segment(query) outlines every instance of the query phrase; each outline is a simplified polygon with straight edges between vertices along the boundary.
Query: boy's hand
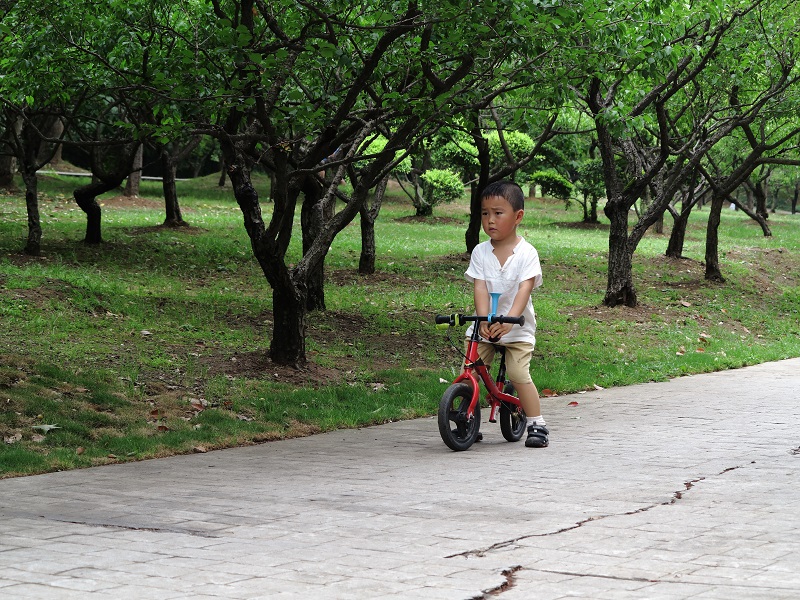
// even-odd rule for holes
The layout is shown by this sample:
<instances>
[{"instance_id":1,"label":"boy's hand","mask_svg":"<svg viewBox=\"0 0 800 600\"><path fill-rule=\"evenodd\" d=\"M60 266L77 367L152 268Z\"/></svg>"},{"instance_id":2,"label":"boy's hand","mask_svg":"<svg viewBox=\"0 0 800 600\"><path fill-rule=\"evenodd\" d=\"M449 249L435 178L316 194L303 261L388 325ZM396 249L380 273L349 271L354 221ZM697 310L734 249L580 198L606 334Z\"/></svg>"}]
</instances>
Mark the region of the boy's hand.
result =
<instances>
[{"instance_id":1,"label":"boy's hand","mask_svg":"<svg viewBox=\"0 0 800 600\"><path fill-rule=\"evenodd\" d=\"M481 336L492 341L497 341L505 335L512 329L513 325L508 323L494 323L490 324L482 321L480 329Z\"/></svg>"}]
</instances>

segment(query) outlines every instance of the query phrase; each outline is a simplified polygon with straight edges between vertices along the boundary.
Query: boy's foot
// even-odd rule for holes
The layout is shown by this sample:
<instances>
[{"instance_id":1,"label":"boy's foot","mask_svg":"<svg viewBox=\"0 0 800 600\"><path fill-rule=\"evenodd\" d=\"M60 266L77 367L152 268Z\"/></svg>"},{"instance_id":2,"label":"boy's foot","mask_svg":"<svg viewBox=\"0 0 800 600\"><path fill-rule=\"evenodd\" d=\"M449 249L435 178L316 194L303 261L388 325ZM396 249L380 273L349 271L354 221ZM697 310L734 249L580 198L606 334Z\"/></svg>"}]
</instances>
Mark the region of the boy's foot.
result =
<instances>
[{"instance_id":1,"label":"boy's foot","mask_svg":"<svg viewBox=\"0 0 800 600\"><path fill-rule=\"evenodd\" d=\"M528 427L528 435L525 444L526 447L531 447L538 448L547 447L549 443L548 434L549 436L549 431L546 426L534 424Z\"/></svg>"}]
</instances>

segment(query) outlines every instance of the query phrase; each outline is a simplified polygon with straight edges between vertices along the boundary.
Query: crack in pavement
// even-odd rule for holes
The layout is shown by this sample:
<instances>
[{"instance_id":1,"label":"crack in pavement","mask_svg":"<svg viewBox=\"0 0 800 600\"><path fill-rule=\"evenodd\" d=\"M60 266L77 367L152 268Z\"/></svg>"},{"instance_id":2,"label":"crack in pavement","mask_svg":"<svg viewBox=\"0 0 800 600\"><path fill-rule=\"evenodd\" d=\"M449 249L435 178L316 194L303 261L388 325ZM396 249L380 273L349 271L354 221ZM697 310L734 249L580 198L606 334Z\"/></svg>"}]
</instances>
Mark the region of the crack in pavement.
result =
<instances>
[{"instance_id":1,"label":"crack in pavement","mask_svg":"<svg viewBox=\"0 0 800 600\"><path fill-rule=\"evenodd\" d=\"M660 507L673 505L684 497L685 493L692 489L694 485L709 478L705 476L684 482L684 489L675 491L670 500L646 506L627 512L593 516L578 522L573 525L554 531L543 533L530 534L496 543L482 549L470 550L446 556L444 558L451 558L462 557L466 558L477 557L485 557L487 553L507 548L523 540L527 539L557 535L577 529L588 523L609 518L627 516L638 514ZM719 476L743 467L741 465L725 469L713 476Z\"/></svg>"},{"instance_id":2,"label":"crack in pavement","mask_svg":"<svg viewBox=\"0 0 800 600\"><path fill-rule=\"evenodd\" d=\"M181 534L198 537L211 538L217 538L222 537L215 533L180 527L151 527L99 521L95 521L80 519L76 519L70 516L49 514L33 514L21 511L13 511L1 510L0 515L1 518L41 519L49 521L102 528L144 532Z\"/></svg>"},{"instance_id":3,"label":"crack in pavement","mask_svg":"<svg viewBox=\"0 0 800 600\"><path fill-rule=\"evenodd\" d=\"M190 529L178 528L156 527L149 527L97 522L64 519L52 518L48 520L72 524L111 529L118 529L141 532L168 533L180 534L198 537L211 538L219 538L219 535L209 533Z\"/></svg>"},{"instance_id":4,"label":"crack in pavement","mask_svg":"<svg viewBox=\"0 0 800 600\"><path fill-rule=\"evenodd\" d=\"M479 597L481 600L485 600L492 596L497 596L515 586L516 573L524 568L520 565L516 565L502 570L502 575L505 577L505 581L496 587L486 591Z\"/></svg>"},{"instance_id":5,"label":"crack in pavement","mask_svg":"<svg viewBox=\"0 0 800 600\"><path fill-rule=\"evenodd\" d=\"M576 577L587 578L593 578L623 581L650 583L661 583L668 584L675 583L685 585L692 585L708 587L711 585L708 581L693 581L681 579L650 578L642 577L628 577L608 575L557 570L541 569L525 569L538 572ZM714 581L713 588L728 587L733 587L737 588L746 587L751 587L755 589L767 589L783 590L787 588L766 585L766 587L761 583L754 583L741 580L728 582L720 581Z\"/></svg>"}]
</instances>

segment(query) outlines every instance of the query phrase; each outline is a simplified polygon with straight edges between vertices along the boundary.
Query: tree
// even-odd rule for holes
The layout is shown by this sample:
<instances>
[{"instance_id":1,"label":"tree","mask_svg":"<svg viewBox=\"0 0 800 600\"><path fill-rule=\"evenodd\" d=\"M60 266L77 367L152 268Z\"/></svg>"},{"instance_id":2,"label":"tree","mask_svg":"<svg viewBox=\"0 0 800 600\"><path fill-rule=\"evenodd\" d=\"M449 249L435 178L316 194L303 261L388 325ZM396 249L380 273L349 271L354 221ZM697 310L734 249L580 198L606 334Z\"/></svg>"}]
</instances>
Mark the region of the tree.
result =
<instances>
[{"instance_id":1,"label":"tree","mask_svg":"<svg viewBox=\"0 0 800 600\"><path fill-rule=\"evenodd\" d=\"M396 152L393 158L393 164L397 165L392 169L391 174L386 176L373 188L372 197L366 199L359 211L362 243L358 270L360 274L371 274L375 272L376 249L374 228L389 181L390 175L400 182L411 169L411 161L406 152ZM386 147L387 139L383 136L379 136L369 141L362 153L367 156L383 153ZM361 179L357 162L351 166L350 173L351 180L355 182ZM342 172L338 169L334 172L333 177L340 177Z\"/></svg>"},{"instance_id":2,"label":"tree","mask_svg":"<svg viewBox=\"0 0 800 600\"><path fill-rule=\"evenodd\" d=\"M583 211L583 223L598 223L597 209L597 205L600 198L604 197L605 193L605 187L602 168L602 162L597 159L590 159L580 162L577 168L578 180L575 185L577 192L582 196L579 200Z\"/></svg>"},{"instance_id":3,"label":"tree","mask_svg":"<svg viewBox=\"0 0 800 600\"><path fill-rule=\"evenodd\" d=\"M407 149L432 130L443 115L455 115L495 81L490 67L511 51L493 32L513 25L519 14L499 2L431 8L423 12L415 2L407 2L400 13L392 3L330 3L322 7L236 2L236 12L217 4L214 11L219 23L229 23L228 35L241 43L241 50L233 54L229 89L243 90L243 103L228 110L219 137L234 192L242 211L255 255L273 291L274 326L270 357L277 362L299 365L305 361L305 325L310 281L322 266L327 250L336 234L360 211L368 195L394 168L394 155ZM386 149L359 167L360 176L349 195L337 189L335 180L322 189L318 176L322 160L340 148L344 165L363 160L357 150L377 130L387 137ZM249 171L257 161L275 175L269 224L264 221L258 194L250 180ZM305 214L303 254L294 264L286 260L295 205L302 192ZM328 210L335 197L340 199L337 211Z\"/></svg>"},{"instance_id":4,"label":"tree","mask_svg":"<svg viewBox=\"0 0 800 600\"><path fill-rule=\"evenodd\" d=\"M729 57L753 56L764 50L763 41L752 35L752 27L763 23L760 0L697 15L685 14L683 5L641 6L642 11L656 11L649 14L629 10L628 14L640 18L632 25L638 40L618 61L615 54L601 53L600 61L610 60L591 77L582 97L595 121L607 192L606 215L611 221L609 240L608 281L604 304L635 306L637 301L632 275L632 256L644 233L661 215L679 188L698 167L709 150L741 126L750 122L763 110L769 109L781 92L794 85L793 59L778 60L750 79L758 83L751 93L746 108L735 107L719 90L732 90L731 70L741 77L743 66L735 64ZM647 190L651 193L651 202L629 232L628 226L629 211ZM717 90L714 96L699 94L704 88ZM691 115L692 123L703 122L701 127L687 126L686 121ZM669 27L680 22L676 30Z\"/></svg>"}]
</instances>

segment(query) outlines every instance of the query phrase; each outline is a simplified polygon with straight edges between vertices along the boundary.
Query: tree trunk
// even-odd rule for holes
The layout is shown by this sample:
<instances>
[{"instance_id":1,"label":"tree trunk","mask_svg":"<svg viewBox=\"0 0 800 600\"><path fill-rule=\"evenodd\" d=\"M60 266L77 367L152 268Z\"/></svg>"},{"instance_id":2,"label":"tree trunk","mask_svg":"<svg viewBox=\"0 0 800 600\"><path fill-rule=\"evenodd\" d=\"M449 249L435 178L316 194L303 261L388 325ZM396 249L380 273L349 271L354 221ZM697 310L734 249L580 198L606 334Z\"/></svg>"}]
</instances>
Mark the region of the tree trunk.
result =
<instances>
[{"instance_id":1,"label":"tree trunk","mask_svg":"<svg viewBox=\"0 0 800 600\"><path fill-rule=\"evenodd\" d=\"M419 204L416 208L415 216L420 217L427 217L432 216L433 212L433 206L429 204Z\"/></svg>"},{"instance_id":2,"label":"tree trunk","mask_svg":"<svg viewBox=\"0 0 800 600\"><path fill-rule=\"evenodd\" d=\"M41 153L39 157L40 164L45 164L50 163L54 168L62 161L62 151L63 147L61 143L53 145L49 144L42 144ZM62 119L57 118L52 120L48 128L44 130L45 137L52 138L62 138L65 128Z\"/></svg>"},{"instance_id":3,"label":"tree trunk","mask_svg":"<svg viewBox=\"0 0 800 600\"><path fill-rule=\"evenodd\" d=\"M591 196L589 204L589 214L587 222L592 223L599 223L597 210L598 198Z\"/></svg>"},{"instance_id":4,"label":"tree trunk","mask_svg":"<svg viewBox=\"0 0 800 600\"><path fill-rule=\"evenodd\" d=\"M369 206L367 200L363 203L360 209L361 245L361 251L358 270L359 274L371 274L375 272L376 249L374 227L388 183L389 178L387 177L380 181L374 190L372 205Z\"/></svg>"},{"instance_id":5,"label":"tree trunk","mask_svg":"<svg viewBox=\"0 0 800 600\"><path fill-rule=\"evenodd\" d=\"M305 337L307 322L305 287L296 283L284 265L283 254L268 237L263 220L257 192L252 185L248 168L240 161L227 160L228 172L235 196L243 215L245 227L249 236L254 255L273 290L273 332L269 353L270 359L275 363L299 367L306 363Z\"/></svg>"},{"instance_id":6,"label":"tree trunk","mask_svg":"<svg viewBox=\"0 0 800 600\"><path fill-rule=\"evenodd\" d=\"M763 235L766 237L771 237L771 231L767 220L757 213L753 212L750 208L745 205L739 204L738 201L732 198L736 207L743 212L749 217L757 222L761 226Z\"/></svg>"},{"instance_id":7,"label":"tree trunk","mask_svg":"<svg viewBox=\"0 0 800 600\"><path fill-rule=\"evenodd\" d=\"M794 192L791 205L791 214L796 214L797 210L798 198L800 195L800 179L795 184L794 188Z\"/></svg>"},{"instance_id":8,"label":"tree trunk","mask_svg":"<svg viewBox=\"0 0 800 600\"><path fill-rule=\"evenodd\" d=\"M133 159L132 171L128 177L124 193L124 196L129 197L138 197L140 193L141 172L143 164L143 144L139 144Z\"/></svg>"},{"instance_id":9,"label":"tree trunk","mask_svg":"<svg viewBox=\"0 0 800 600\"><path fill-rule=\"evenodd\" d=\"M682 257L682 252L685 241L685 235L688 223L690 212L684 211L674 215L674 221L665 256L678 259Z\"/></svg>"},{"instance_id":10,"label":"tree trunk","mask_svg":"<svg viewBox=\"0 0 800 600\"><path fill-rule=\"evenodd\" d=\"M166 151L162 151L161 155L162 175L162 186L165 203L165 218L164 225L170 227L177 227L189 225L183 220L179 203L176 185L176 177L177 165L170 155Z\"/></svg>"},{"instance_id":11,"label":"tree trunk","mask_svg":"<svg viewBox=\"0 0 800 600\"><path fill-rule=\"evenodd\" d=\"M115 181L106 182L99 180L94 180L90 183L75 190L73 193L76 202L86 215L87 219L86 233L84 242L88 244L102 244L101 223L102 212L96 198L100 195L116 188L120 186L124 178L121 178Z\"/></svg>"},{"instance_id":12,"label":"tree trunk","mask_svg":"<svg viewBox=\"0 0 800 600\"><path fill-rule=\"evenodd\" d=\"M755 213L766 221L768 219L767 202L767 196L763 184L757 183L753 190L756 202Z\"/></svg>"},{"instance_id":13,"label":"tree trunk","mask_svg":"<svg viewBox=\"0 0 800 600\"><path fill-rule=\"evenodd\" d=\"M754 191L752 186L746 184L745 188L746 198L746 203L742 204L742 207L746 206L751 212L755 209L755 204Z\"/></svg>"},{"instance_id":14,"label":"tree trunk","mask_svg":"<svg viewBox=\"0 0 800 600\"><path fill-rule=\"evenodd\" d=\"M637 295L633 284L632 271L632 254L628 248L628 218L629 208L623 201L611 202L606 203L605 212L610 221L608 268L608 282L603 304L610 307L621 305L635 307L637 303Z\"/></svg>"},{"instance_id":15,"label":"tree trunk","mask_svg":"<svg viewBox=\"0 0 800 600\"><path fill-rule=\"evenodd\" d=\"M724 197L720 195L715 194L712 198L709 214L706 236L705 261L705 279L710 281L725 282L719 267L718 242L718 232L721 220L721 213L724 202Z\"/></svg>"},{"instance_id":16,"label":"tree trunk","mask_svg":"<svg viewBox=\"0 0 800 600\"><path fill-rule=\"evenodd\" d=\"M0 155L0 189L11 190L15 190L14 180L15 160L13 156L9 155Z\"/></svg>"},{"instance_id":17,"label":"tree trunk","mask_svg":"<svg viewBox=\"0 0 800 600\"><path fill-rule=\"evenodd\" d=\"M376 252L374 222L371 218L367 207L363 206L360 211L361 250L358 269L358 273L364 275L373 274L375 270Z\"/></svg>"},{"instance_id":18,"label":"tree trunk","mask_svg":"<svg viewBox=\"0 0 800 600\"><path fill-rule=\"evenodd\" d=\"M220 158L220 176L218 182L218 187L224 187L226 182L226 176L227 172L225 160L224 158Z\"/></svg>"},{"instance_id":19,"label":"tree trunk","mask_svg":"<svg viewBox=\"0 0 800 600\"><path fill-rule=\"evenodd\" d=\"M658 218L655 224L655 228L654 229L656 234L663 234L663 225L664 221L663 217L663 213L661 213Z\"/></svg>"},{"instance_id":20,"label":"tree trunk","mask_svg":"<svg viewBox=\"0 0 800 600\"><path fill-rule=\"evenodd\" d=\"M31 173L26 170L23 174L23 179L26 190L25 194L28 223L28 233L27 242L24 250L27 255L34 256L39 256L41 252L41 244L42 232L38 202L38 179L35 172Z\"/></svg>"},{"instance_id":21,"label":"tree trunk","mask_svg":"<svg viewBox=\"0 0 800 600\"><path fill-rule=\"evenodd\" d=\"M273 289L273 335L270 346L269 357L273 362L299 368L306 364L306 348L305 344L308 313L306 309L307 301L300 286L287 289Z\"/></svg>"},{"instance_id":22,"label":"tree trunk","mask_svg":"<svg viewBox=\"0 0 800 600\"><path fill-rule=\"evenodd\" d=\"M301 210L301 225L303 242L302 247L304 256L306 254L326 222L333 216L334 203L327 206L323 206L324 197L322 193L322 186L314 177L306 177L302 188L304 199ZM321 261L318 267L309 272L306 281L306 308L309 312L326 310L324 290L324 261Z\"/></svg>"},{"instance_id":23,"label":"tree trunk","mask_svg":"<svg viewBox=\"0 0 800 600\"><path fill-rule=\"evenodd\" d=\"M473 118L472 128L470 135L477 151L477 158L479 167L477 179L473 177L470 187L470 211L468 228L465 233L466 251L470 254L480 241L481 223L481 194L490 181L490 165L491 159L488 141L483 134L479 118L476 114Z\"/></svg>"},{"instance_id":24,"label":"tree trunk","mask_svg":"<svg viewBox=\"0 0 800 600\"><path fill-rule=\"evenodd\" d=\"M17 159L10 153L6 154L4 153L0 155L0 189L12 191L16 191L17 187L14 183L14 174L17 168ZM5 145L9 144L13 141L14 137L19 135L22 131L22 119L16 117L4 133Z\"/></svg>"}]
</instances>

